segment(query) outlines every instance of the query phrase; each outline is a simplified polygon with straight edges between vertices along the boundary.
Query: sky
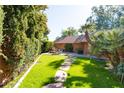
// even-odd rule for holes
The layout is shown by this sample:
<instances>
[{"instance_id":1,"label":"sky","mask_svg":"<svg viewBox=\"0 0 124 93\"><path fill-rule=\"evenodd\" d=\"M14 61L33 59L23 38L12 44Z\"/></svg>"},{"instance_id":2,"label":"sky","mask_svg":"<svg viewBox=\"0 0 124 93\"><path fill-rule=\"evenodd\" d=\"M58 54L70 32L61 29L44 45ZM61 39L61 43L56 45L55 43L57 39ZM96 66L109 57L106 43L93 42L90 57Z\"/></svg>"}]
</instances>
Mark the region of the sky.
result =
<instances>
[{"instance_id":1,"label":"sky","mask_svg":"<svg viewBox=\"0 0 124 93\"><path fill-rule=\"evenodd\" d=\"M48 23L48 27L50 30L50 32L48 36L50 41L54 41L56 37L61 35L62 30L68 28L66 27L70 27L70 26L75 28L78 29L81 25L85 23L87 18L89 17L91 13L91 8L94 6L90 5L91 6L87 5L81 5L83 6L79 5L50 5L52 6L48 6L48 8L45 13L47 14L48 21L47 25Z\"/></svg>"}]
</instances>

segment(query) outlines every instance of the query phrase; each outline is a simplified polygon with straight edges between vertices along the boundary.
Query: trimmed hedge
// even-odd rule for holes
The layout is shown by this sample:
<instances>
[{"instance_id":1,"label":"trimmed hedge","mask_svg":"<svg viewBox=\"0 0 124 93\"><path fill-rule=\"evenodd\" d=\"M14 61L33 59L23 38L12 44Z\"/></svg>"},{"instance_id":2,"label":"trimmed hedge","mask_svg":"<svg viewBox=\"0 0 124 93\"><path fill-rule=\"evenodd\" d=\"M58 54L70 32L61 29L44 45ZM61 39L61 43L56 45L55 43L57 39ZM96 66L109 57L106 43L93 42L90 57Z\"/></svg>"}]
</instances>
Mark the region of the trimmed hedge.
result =
<instances>
[{"instance_id":1,"label":"trimmed hedge","mask_svg":"<svg viewBox=\"0 0 124 93\"><path fill-rule=\"evenodd\" d=\"M47 23L47 19L46 14L40 12L42 11L40 10L45 11L46 8L47 10L47 6L45 5L36 6L34 5L17 5L19 6L11 5L6 5L2 7L5 13L4 24L3 28L5 29L3 33L5 35L5 39L3 45L3 51L8 58L8 59L7 63L10 64L10 67L14 76L17 75L14 73L18 73L19 70L20 72L20 68L26 65L31 63L37 55L41 53L42 51L42 47L43 39L46 38L47 38L48 30Z\"/></svg>"},{"instance_id":2,"label":"trimmed hedge","mask_svg":"<svg viewBox=\"0 0 124 93\"><path fill-rule=\"evenodd\" d=\"M1 44L2 46L3 38L3 26L4 14L2 7L1 5L0 7L0 55L2 55Z\"/></svg>"}]
</instances>

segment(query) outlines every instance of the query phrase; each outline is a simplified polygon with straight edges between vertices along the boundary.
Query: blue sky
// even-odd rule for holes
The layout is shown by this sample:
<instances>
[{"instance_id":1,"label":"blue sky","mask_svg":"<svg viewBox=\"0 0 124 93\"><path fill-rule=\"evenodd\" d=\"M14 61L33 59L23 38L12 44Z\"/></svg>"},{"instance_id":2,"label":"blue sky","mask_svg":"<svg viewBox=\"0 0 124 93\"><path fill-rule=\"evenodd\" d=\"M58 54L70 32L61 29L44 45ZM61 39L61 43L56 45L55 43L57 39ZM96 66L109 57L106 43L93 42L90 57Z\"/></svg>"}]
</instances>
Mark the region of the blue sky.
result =
<instances>
[{"instance_id":1,"label":"blue sky","mask_svg":"<svg viewBox=\"0 0 124 93\"><path fill-rule=\"evenodd\" d=\"M88 17L89 17L91 13L91 8L94 6L84 5L86 6L82 5L83 6L77 5L79 6L73 5L54 5L50 6L47 7L50 7L46 10L45 14L46 12L48 19L48 27L50 30L50 32L48 36L51 41L55 40L56 37L61 35L61 33L62 29L66 29L67 27L71 26L77 29L83 24L84 24L87 18Z\"/></svg>"}]
</instances>

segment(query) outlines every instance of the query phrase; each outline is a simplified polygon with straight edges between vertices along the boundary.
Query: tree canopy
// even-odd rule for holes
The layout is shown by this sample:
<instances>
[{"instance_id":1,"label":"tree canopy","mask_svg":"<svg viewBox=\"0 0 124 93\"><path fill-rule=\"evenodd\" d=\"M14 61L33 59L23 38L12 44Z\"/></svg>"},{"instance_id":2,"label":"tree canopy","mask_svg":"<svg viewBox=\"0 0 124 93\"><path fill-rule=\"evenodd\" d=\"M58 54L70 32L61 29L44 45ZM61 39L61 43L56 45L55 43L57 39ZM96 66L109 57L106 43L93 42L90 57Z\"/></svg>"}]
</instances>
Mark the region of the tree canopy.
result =
<instances>
[{"instance_id":1,"label":"tree canopy","mask_svg":"<svg viewBox=\"0 0 124 93\"><path fill-rule=\"evenodd\" d=\"M96 7L98 6L94 6L92 9L92 13L91 16L87 18L87 23L95 23L96 24L96 28L97 30L106 29L110 29L120 27L120 17L124 15L124 6L119 6L105 5L99 5L101 6Z\"/></svg>"},{"instance_id":2,"label":"tree canopy","mask_svg":"<svg viewBox=\"0 0 124 93\"><path fill-rule=\"evenodd\" d=\"M70 36L74 36L78 35L78 34L77 30L73 27L68 27L68 28L63 30L62 33L62 37Z\"/></svg>"},{"instance_id":3,"label":"tree canopy","mask_svg":"<svg viewBox=\"0 0 124 93\"><path fill-rule=\"evenodd\" d=\"M45 48L41 46L43 46L43 42L45 39L48 40L47 33L48 35L49 31L47 25L47 17L45 13L42 11L44 11L48 8L47 7L46 5L38 5L40 6L32 5L20 5L16 6L12 5L5 5L4 7L3 5L3 10L5 13L4 21L2 18L1 21L3 20L4 23L3 28L3 34L5 37L2 45L3 49L3 53L8 57L7 63L10 64L10 67L13 74L11 75L16 75L13 73L18 73L16 72L20 71L20 68L32 62L37 55L42 52L42 48ZM0 32L2 29L1 27L1 29ZM1 25L2 27L2 24Z\"/></svg>"}]
</instances>

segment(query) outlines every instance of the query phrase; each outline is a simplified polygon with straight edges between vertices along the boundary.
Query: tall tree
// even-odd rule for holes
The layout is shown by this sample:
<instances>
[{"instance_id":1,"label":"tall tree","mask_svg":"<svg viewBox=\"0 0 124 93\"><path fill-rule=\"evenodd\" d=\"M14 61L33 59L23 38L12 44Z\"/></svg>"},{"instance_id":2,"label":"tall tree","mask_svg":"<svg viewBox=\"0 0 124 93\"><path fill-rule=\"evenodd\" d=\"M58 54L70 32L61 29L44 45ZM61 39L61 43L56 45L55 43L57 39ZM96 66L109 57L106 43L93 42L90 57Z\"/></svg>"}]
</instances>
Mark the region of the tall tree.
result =
<instances>
[{"instance_id":1,"label":"tall tree","mask_svg":"<svg viewBox=\"0 0 124 93\"><path fill-rule=\"evenodd\" d=\"M109 58L111 62L115 69L120 62L120 54L119 56L120 51L119 53L120 49L124 46L124 39L123 35L124 37L124 32L120 29L112 29L114 30L106 31L102 31L98 32L91 37L91 41L94 43L91 47L92 51L93 54L102 55L106 54L104 55Z\"/></svg>"},{"instance_id":2,"label":"tall tree","mask_svg":"<svg viewBox=\"0 0 124 93\"><path fill-rule=\"evenodd\" d=\"M5 58L4 54L2 53L1 46L3 42L3 26L4 14L2 7L1 5L0 7L0 56L3 56Z\"/></svg>"},{"instance_id":3,"label":"tall tree","mask_svg":"<svg viewBox=\"0 0 124 93\"><path fill-rule=\"evenodd\" d=\"M109 29L116 28L120 26L120 22L119 21L121 16L124 15L123 8L123 6L117 6L107 5L105 6L101 5L97 7L96 6L92 8L92 14L87 20L87 22L91 23L95 23L96 25L96 29L98 30L105 29Z\"/></svg>"},{"instance_id":4,"label":"tall tree","mask_svg":"<svg viewBox=\"0 0 124 93\"><path fill-rule=\"evenodd\" d=\"M78 31L73 27L68 27L68 28L62 31L62 37L70 36L74 36L78 35Z\"/></svg>"},{"instance_id":5,"label":"tall tree","mask_svg":"<svg viewBox=\"0 0 124 93\"><path fill-rule=\"evenodd\" d=\"M124 27L124 16L120 17L120 25L123 29Z\"/></svg>"},{"instance_id":6,"label":"tall tree","mask_svg":"<svg viewBox=\"0 0 124 93\"><path fill-rule=\"evenodd\" d=\"M81 26L79 30L80 33L87 32L85 31L91 32L95 31L96 27L96 25L92 23L93 24L89 23L85 23L87 24Z\"/></svg>"},{"instance_id":7,"label":"tall tree","mask_svg":"<svg viewBox=\"0 0 124 93\"><path fill-rule=\"evenodd\" d=\"M10 5L8 6L4 6L3 8L6 13L5 15L4 24L4 28L5 30L3 34L5 35L5 38L3 46L4 48L4 52L7 56L9 60L8 59L8 63L12 65L10 68L12 68L12 72L15 71L19 71L20 67L25 65L28 63L33 61L34 59L41 51L42 40L47 37L48 30L47 23L47 18L43 11L45 11L46 8L47 10L47 6L43 5L38 6L32 5L26 5L28 6L23 5L15 6Z\"/></svg>"}]
</instances>

